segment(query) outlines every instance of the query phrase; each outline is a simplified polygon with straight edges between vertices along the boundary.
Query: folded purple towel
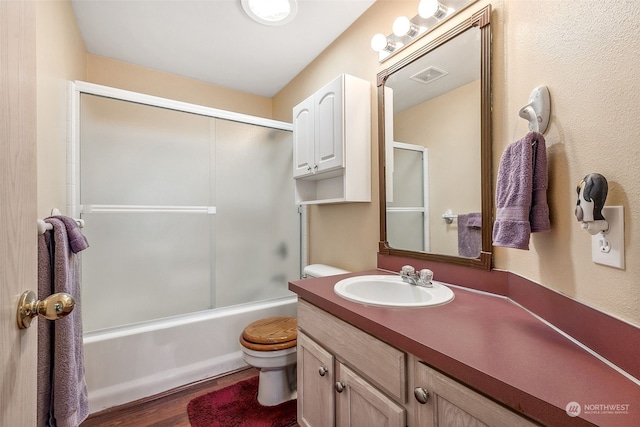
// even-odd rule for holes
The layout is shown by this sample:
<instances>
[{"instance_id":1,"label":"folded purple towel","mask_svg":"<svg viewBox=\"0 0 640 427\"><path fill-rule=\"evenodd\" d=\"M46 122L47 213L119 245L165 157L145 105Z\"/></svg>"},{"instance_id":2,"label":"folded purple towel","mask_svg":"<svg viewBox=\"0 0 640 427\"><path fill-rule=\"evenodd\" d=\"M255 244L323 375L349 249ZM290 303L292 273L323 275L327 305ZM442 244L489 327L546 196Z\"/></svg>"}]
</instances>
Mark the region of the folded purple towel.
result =
<instances>
[{"instance_id":1,"label":"folded purple towel","mask_svg":"<svg viewBox=\"0 0 640 427\"><path fill-rule=\"evenodd\" d=\"M499 168L496 189L496 219L493 230L493 245L521 249L529 249L530 232L548 231L550 229L549 212L546 196L547 182L547 169L546 146L543 135L536 132L530 132L524 138L507 146L502 156Z\"/></svg>"},{"instance_id":2,"label":"folded purple towel","mask_svg":"<svg viewBox=\"0 0 640 427\"><path fill-rule=\"evenodd\" d=\"M477 228L481 228L482 226L482 218L481 213L477 212L475 213L471 213L467 214L466 226L468 227Z\"/></svg>"},{"instance_id":3,"label":"folded purple towel","mask_svg":"<svg viewBox=\"0 0 640 427\"><path fill-rule=\"evenodd\" d=\"M69 241L70 248L73 253L77 253L89 247L88 242L86 238L82 233L77 223L74 219L61 215L52 217L60 220L64 223Z\"/></svg>"}]
</instances>

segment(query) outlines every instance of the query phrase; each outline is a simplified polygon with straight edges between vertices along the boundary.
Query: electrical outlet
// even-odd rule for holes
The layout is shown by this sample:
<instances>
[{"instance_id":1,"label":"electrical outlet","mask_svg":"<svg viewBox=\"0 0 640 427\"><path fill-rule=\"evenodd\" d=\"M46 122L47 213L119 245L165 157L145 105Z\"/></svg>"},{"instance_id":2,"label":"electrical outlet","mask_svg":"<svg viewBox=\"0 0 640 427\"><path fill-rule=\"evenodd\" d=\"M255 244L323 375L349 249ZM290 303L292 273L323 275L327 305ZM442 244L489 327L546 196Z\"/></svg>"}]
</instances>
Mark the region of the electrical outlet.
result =
<instances>
[{"instance_id":1,"label":"electrical outlet","mask_svg":"<svg viewBox=\"0 0 640 427\"><path fill-rule=\"evenodd\" d=\"M609 225L609 231L606 233L598 233L592 236L592 262L621 269L625 269L624 254L624 206L606 206L602 209L602 213Z\"/></svg>"}]
</instances>

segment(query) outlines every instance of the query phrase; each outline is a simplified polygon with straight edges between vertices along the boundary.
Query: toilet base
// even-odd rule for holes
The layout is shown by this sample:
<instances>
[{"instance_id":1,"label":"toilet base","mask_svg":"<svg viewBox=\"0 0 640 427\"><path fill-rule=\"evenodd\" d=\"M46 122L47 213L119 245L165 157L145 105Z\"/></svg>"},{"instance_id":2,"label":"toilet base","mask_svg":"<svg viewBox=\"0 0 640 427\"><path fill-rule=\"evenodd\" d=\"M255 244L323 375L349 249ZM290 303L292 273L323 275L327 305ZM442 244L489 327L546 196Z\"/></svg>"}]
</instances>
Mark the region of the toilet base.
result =
<instances>
[{"instance_id":1,"label":"toilet base","mask_svg":"<svg viewBox=\"0 0 640 427\"><path fill-rule=\"evenodd\" d=\"M242 353L243 359L249 365L259 369L259 377L258 402L264 406L274 406L297 397L296 380L297 382L296 367L296 347L282 350L272 351L255 351L242 347Z\"/></svg>"},{"instance_id":2,"label":"toilet base","mask_svg":"<svg viewBox=\"0 0 640 427\"><path fill-rule=\"evenodd\" d=\"M296 365L294 364L278 369L272 369L264 368L260 370L259 376L258 401L262 406L274 406L297 397L296 380Z\"/></svg>"}]
</instances>

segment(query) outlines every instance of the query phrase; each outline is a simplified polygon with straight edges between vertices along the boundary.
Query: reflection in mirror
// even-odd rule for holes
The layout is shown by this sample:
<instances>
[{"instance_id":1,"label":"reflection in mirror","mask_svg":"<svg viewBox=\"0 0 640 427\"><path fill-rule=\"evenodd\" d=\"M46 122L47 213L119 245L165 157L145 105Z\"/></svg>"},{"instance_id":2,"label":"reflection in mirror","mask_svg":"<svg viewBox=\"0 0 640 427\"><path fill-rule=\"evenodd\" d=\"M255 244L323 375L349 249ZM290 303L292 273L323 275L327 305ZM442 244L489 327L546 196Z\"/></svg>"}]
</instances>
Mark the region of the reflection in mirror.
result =
<instances>
[{"instance_id":1,"label":"reflection in mirror","mask_svg":"<svg viewBox=\"0 0 640 427\"><path fill-rule=\"evenodd\" d=\"M492 198L491 187L490 75L489 6L409 57L379 74L381 164L385 183L381 187L381 239L380 252L487 268L491 265L490 240Z\"/></svg>"}]
</instances>

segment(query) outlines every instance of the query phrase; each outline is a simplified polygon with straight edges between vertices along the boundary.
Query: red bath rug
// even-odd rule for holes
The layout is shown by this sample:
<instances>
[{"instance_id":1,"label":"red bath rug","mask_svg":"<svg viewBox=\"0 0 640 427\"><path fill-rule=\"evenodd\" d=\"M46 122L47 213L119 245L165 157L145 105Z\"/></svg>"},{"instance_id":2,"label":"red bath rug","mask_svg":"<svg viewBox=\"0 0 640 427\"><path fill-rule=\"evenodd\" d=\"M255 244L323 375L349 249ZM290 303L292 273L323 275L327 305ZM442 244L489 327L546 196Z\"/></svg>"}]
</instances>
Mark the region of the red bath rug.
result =
<instances>
[{"instance_id":1,"label":"red bath rug","mask_svg":"<svg viewBox=\"0 0 640 427\"><path fill-rule=\"evenodd\" d=\"M289 427L295 425L297 420L296 413L297 404L295 399L270 407L260 405L257 400L258 380L256 376L216 391L197 397L188 403L187 410L190 422L192 427Z\"/></svg>"}]
</instances>

